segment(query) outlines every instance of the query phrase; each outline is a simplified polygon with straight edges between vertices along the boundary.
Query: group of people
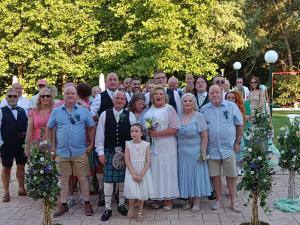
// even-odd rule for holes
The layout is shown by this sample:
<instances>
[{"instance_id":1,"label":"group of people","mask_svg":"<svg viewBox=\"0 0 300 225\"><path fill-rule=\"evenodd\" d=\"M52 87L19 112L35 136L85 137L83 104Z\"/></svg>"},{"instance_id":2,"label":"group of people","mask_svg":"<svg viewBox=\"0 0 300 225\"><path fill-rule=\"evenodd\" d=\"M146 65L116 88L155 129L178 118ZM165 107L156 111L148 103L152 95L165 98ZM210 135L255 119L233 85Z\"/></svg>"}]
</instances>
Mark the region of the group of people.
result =
<instances>
[{"instance_id":1,"label":"group of people","mask_svg":"<svg viewBox=\"0 0 300 225\"><path fill-rule=\"evenodd\" d=\"M243 133L245 128L251 125L251 116L253 109L259 107L267 109L266 105L267 99L266 90L261 87L257 76L251 79L250 91L243 84L243 79L238 77L235 88L229 91L230 83L222 76L215 76L210 87L205 77L187 74L185 78L186 86L178 89L178 80L174 76L168 79L164 71L156 71L153 80L149 80L143 89L139 78L126 78L121 85L117 73L109 73L106 77L106 90L102 91L99 87L91 87L85 83L76 84L66 83L63 90L63 100L55 99L55 88L48 86L46 79L37 82L39 92L29 101L22 97L22 87L18 82L7 90L6 98L1 102L0 119L0 137L2 168L1 176L4 190L2 202L10 202L9 184L11 169L15 159L17 166L16 174L19 186L18 195L26 195L24 184L24 170L32 143L46 140L51 148L51 153L56 161L60 176L61 193L60 202L53 216L57 217L68 212L69 208L74 202L73 192L77 183L85 214L89 216L94 213L90 200L90 181L92 176L97 178L99 190L99 199L98 206L105 206L101 220L106 222L112 215L112 194L118 195L118 213L131 218L135 217L134 208L138 206L137 219L141 222L144 201L151 200L148 204L155 208L163 207L164 211L171 211L173 204L173 200L179 198L186 199L184 209L196 212L200 211L200 197L216 197L210 209L216 210L221 207L221 175L225 176L230 198L230 208L235 212L241 212L237 202L236 184L238 175L241 174L242 166L239 162L242 157L239 152L243 150ZM130 203L127 210L125 198Z\"/></svg>"}]
</instances>

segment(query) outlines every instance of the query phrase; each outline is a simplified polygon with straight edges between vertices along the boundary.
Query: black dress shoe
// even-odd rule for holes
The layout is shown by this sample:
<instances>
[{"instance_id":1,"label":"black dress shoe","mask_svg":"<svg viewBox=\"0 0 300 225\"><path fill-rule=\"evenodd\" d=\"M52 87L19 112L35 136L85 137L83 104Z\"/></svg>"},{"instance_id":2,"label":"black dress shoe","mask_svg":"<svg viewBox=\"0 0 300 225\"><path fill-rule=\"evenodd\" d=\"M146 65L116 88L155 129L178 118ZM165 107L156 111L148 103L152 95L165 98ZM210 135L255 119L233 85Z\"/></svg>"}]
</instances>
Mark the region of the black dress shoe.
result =
<instances>
[{"instance_id":1,"label":"black dress shoe","mask_svg":"<svg viewBox=\"0 0 300 225\"><path fill-rule=\"evenodd\" d=\"M215 200L216 198L215 192L214 191L210 193L212 194L209 196L208 197L209 200Z\"/></svg>"},{"instance_id":2,"label":"black dress shoe","mask_svg":"<svg viewBox=\"0 0 300 225\"><path fill-rule=\"evenodd\" d=\"M123 204L119 206L118 207L118 211L121 215L126 216L127 216L128 211L124 205Z\"/></svg>"},{"instance_id":3,"label":"black dress shoe","mask_svg":"<svg viewBox=\"0 0 300 225\"><path fill-rule=\"evenodd\" d=\"M105 209L105 210L102 216L101 217L101 221L105 221L109 220L109 219L112 215L112 210L108 209Z\"/></svg>"},{"instance_id":4,"label":"black dress shoe","mask_svg":"<svg viewBox=\"0 0 300 225\"><path fill-rule=\"evenodd\" d=\"M98 206L104 206L105 204L104 194L101 192L100 191L99 197Z\"/></svg>"}]
</instances>

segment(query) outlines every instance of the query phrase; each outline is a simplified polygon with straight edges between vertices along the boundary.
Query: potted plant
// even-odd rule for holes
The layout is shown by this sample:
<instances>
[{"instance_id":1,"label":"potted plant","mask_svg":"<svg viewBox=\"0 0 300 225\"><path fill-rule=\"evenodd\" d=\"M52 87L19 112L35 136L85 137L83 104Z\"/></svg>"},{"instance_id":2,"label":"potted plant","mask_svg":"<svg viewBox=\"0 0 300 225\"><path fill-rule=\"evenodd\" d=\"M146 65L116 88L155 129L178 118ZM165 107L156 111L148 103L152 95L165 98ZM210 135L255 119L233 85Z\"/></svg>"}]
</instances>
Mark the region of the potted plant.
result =
<instances>
[{"instance_id":1,"label":"potted plant","mask_svg":"<svg viewBox=\"0 0 300 225\"><path fill-rule=\"evenodd\" d=\"M258 210L258 206L262 207L266 211L270 210L267 205L267 199L272 187L272 179L271 172L272 168L268 162L267 152L268 146L268 140L272 133L272 129L269 115L260 109L255 109L253 119L253 123L251 127L244 134L245 146L243 159L243 163L244 175L241 181L238 185L238 190L244 190L249 192L248 202L252 199L252 210L251 221L246 223L241 223L244 225L248 224L252 225L269 224L259 221Z\"/></svg>"},{"instance_id":2,"label":"potted plant","mask_svg":"<svg viewBox=\"0 0 300 225\"><path fill-rule=\"evenodd\" d=\"M56 204L60 188L58 184L58 172L56 166L56 162L52 158L50 151L50 147L47 143L47 141L43 141L39 143L33 143L31 149L28 165L28 167L25 178L26 187L29 198L30 196L33 200L37 200L41 199L43 203L43 225L52 225L52 223L50 211Z\"/></svg>"},{"instance_id":3,"label":"potted plant","mask_svg":"<svg viewBox=\"0 0 300 225\"><path fill-rule=\"evenodd\" d=\"M300 120L295 117L290 126L281 127L279 136L277 136L280 150L279 166L284 170L289 170L288 189L288 199L281 199L275 202L275 206L279 209L283 211L292 212L300 212L300 200L296 194L296 181L295 179L296 175L296 171L299 175L300 169Z\"/></svg>"}]
</instances>

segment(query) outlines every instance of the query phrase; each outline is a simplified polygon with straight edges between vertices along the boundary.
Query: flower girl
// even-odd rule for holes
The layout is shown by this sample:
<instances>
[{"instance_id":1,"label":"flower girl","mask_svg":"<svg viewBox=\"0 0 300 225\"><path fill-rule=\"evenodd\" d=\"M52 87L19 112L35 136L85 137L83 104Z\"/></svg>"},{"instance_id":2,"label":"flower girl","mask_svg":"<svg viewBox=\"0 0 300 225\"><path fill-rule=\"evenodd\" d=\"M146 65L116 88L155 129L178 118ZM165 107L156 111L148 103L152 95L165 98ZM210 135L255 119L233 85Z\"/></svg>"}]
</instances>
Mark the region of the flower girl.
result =
<instances>
[{"instance_id":1,"label":"flower girl","mask_svg":"<svg viewBox=\"0 0 300 225\"><path fill-rule=\"evenodd\" d=\"M143 134L143 128L141 124L137 123L132 125L130 130L131 134L132 140L126 142L125 155L126 169L124 187L124 195L129 201L129 205L128 218L131 219L134 217L134 201L138 199L138 207L137 220L142 222L143 218L142 212L144 201L147 200L153 196L153 188L152 177L150 167L150 151L149 142L144 141L141 139Z\"/></svg>"}]
</instances>

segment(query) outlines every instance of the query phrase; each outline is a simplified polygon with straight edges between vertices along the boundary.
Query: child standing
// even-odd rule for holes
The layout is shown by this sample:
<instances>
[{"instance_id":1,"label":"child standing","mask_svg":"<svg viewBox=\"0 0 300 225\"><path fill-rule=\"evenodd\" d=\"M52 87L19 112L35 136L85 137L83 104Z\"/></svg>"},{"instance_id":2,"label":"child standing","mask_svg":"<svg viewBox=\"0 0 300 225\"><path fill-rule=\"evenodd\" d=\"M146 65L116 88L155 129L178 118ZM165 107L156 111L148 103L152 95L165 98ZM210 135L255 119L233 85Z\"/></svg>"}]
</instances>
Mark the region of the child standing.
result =
<instances>
[{"instance_id":1,"label":"child standing","mask_svg":"<svg viewBox=\"0 0 300 225\"><path fill-rule=\"evenodd\" d=\"M142 140L143 128L141 124L137 123L132 125L130 130L131 134L132 140L126 142L125 155L126 171L125 175L124 190L124 195L129 201L129 205L128 218L131 219L134 217L134 201L138 199L138 207L137 220L142 222L143 218L142 212L144 201L152 197L153 193L153 188L152 177L150 168L150 147L148 142Z\"/></svg>"}]
</instances>

